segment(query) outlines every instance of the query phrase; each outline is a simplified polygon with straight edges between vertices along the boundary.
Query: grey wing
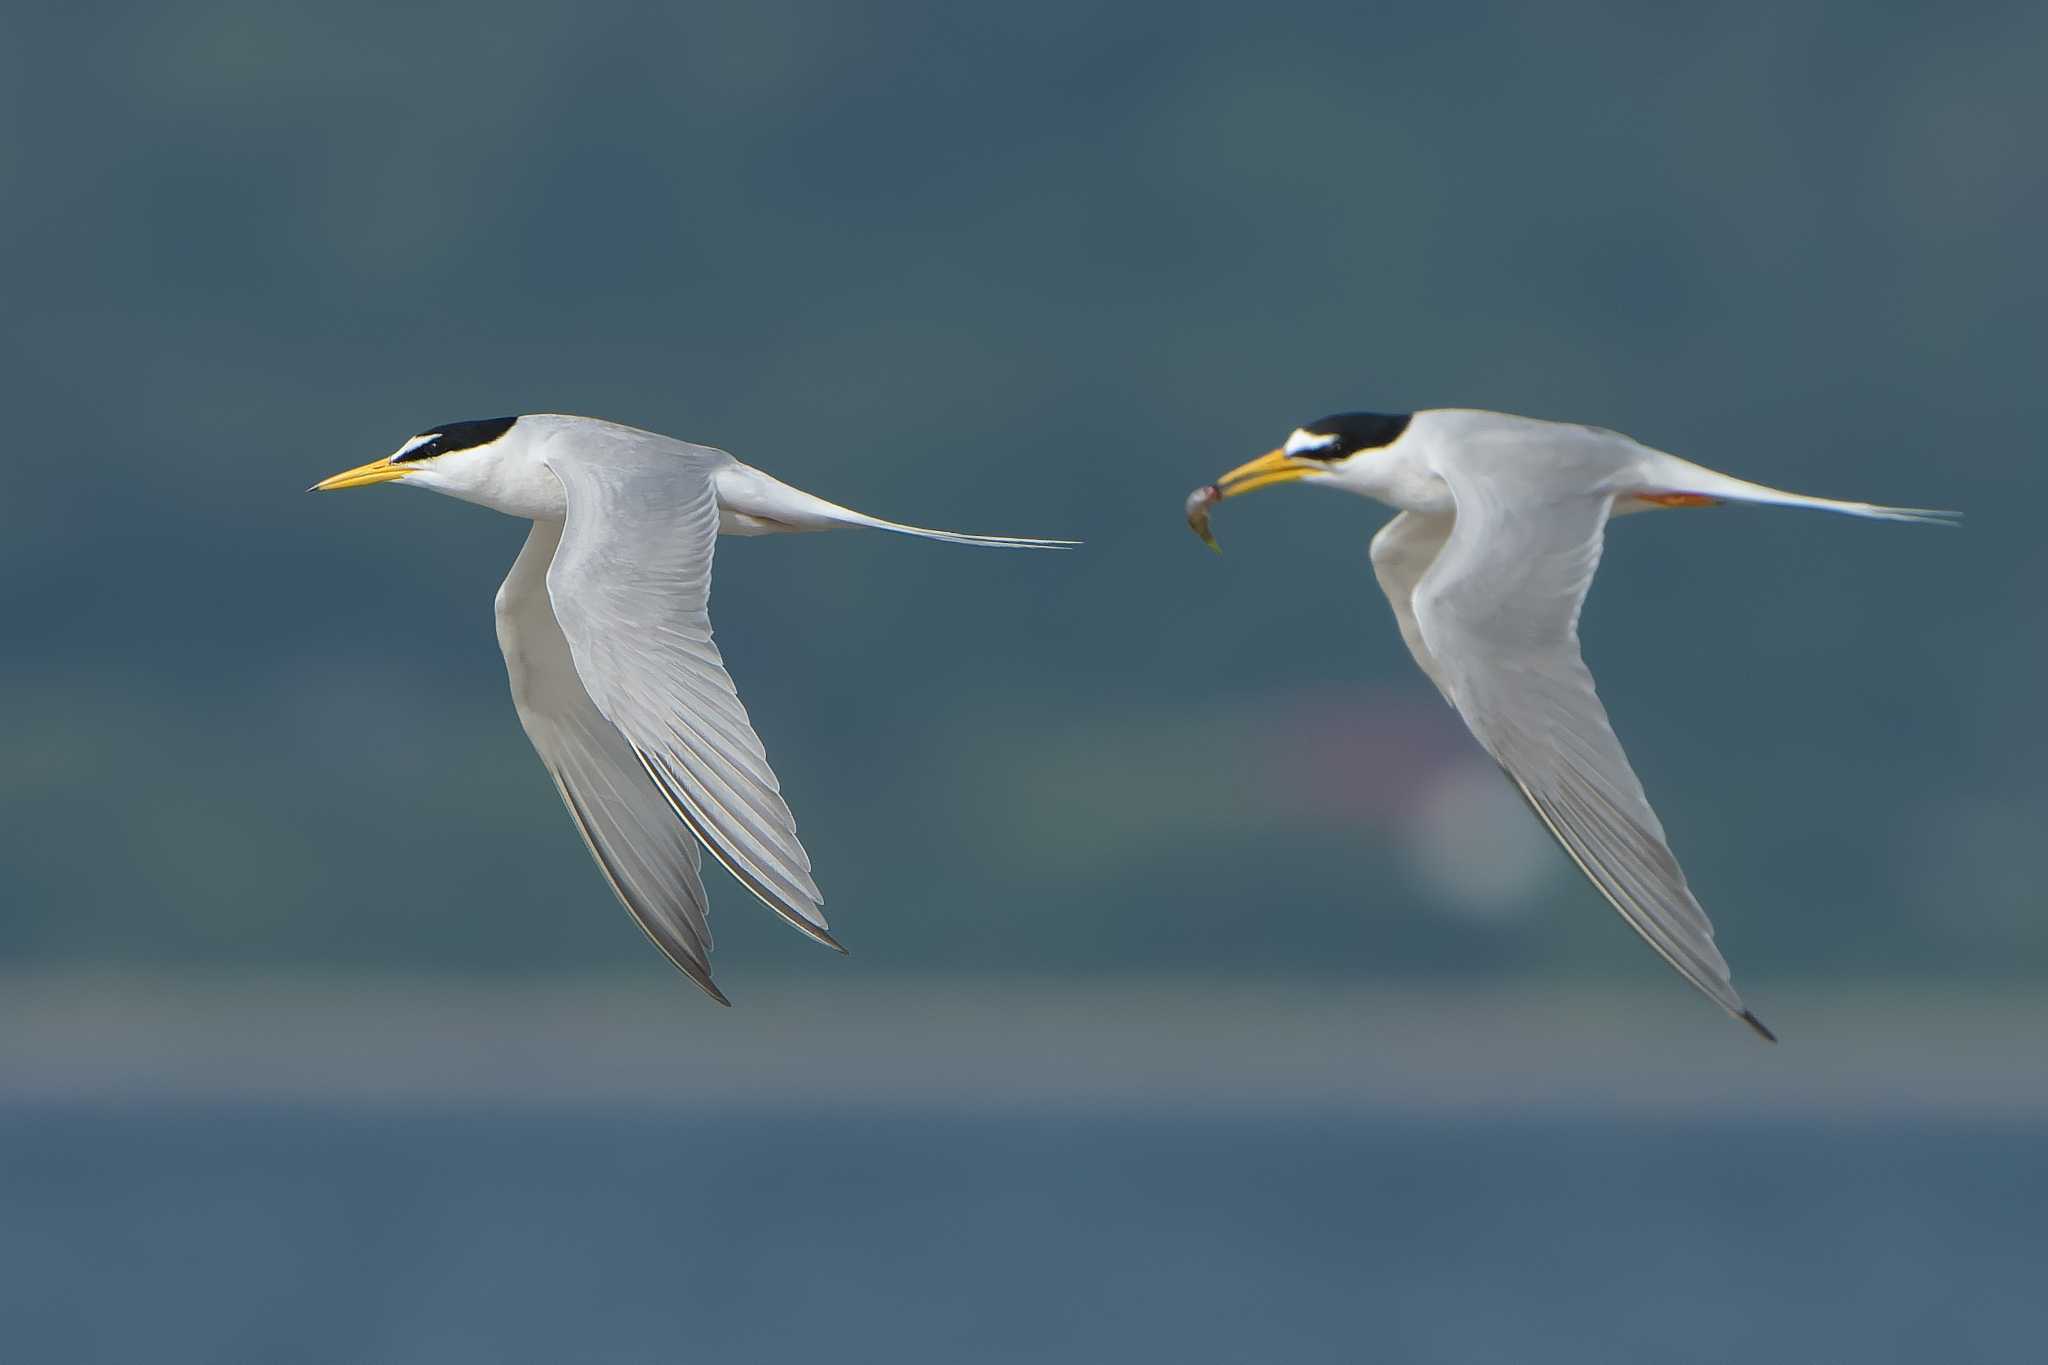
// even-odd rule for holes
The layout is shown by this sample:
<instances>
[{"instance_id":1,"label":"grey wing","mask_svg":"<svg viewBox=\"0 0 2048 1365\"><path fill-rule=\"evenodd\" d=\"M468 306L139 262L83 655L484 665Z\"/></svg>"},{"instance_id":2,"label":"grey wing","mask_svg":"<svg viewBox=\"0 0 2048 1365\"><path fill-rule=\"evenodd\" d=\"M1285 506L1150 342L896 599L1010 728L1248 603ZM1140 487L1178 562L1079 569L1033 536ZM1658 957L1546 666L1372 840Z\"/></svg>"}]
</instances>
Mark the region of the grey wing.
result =
<instances>
[{"instance_id":1,"label":"grey wing","mask_svg":"<svg viewBox=\"0 0 2048 1365\"><path fill-rule=\"evenodd\" d=\"M708 958L713 945L697 842L676 816L620 733L597 709L581 683L546 590L545 576L563 530L560 523L537 521L499 592L496 606L497 630L518 715L587 847L615 893L647 935L675 965L721 1003L730 1003L711 980Z\"/></svg>"},{"instance_id":2,"label":"grey wing","mask_svg":"<svg viewBox=\"0 0 2048 1365\"><path fill-rule=\"evenodd\" d=\"M1415 614L1413 600L1417 586L1435 560L1452 530L1454 518L1406 511L1393 518L1374 537L1369 550L1376 578L1394 611L1400 633L1420 668L1448 698L1449 692L1437 662L1424 641Z\"/></svg>"},{"instance_id":3,"label":"grey wing","mask_svg":"<svg viewBox=\"0 0 2048 1365\"><path fill-rule=\"evenodd\" d=\"M1440 681L1472 731L1524 794L1534 811L1597 889L1647 942L1691 983L1768 1039L1773 1036L1741 1003L1707 917L1692 892L1606 715L1580 651L1577 628L1580 611L1600 557L1612 496L1591 482L1562 493L1545 478L1542 465L1521 462L1441 468L1456 500L1455 526L1415 594L1414 611L1421 638L1441 671Z\"/></svg>"},{"instance_id":4,"label":"grey wing","mask_svg":"<svg viewBox=\"0 0 2048 1365\"><path fill-rule=\"evenodd\" d=\"M794 927L837 949L822 912L823 900L776 779L712 637L707 601L719 516L712 475L718 452L651 437L646 444L609 447L600 458L581 458L572 452L548 458L548 466L565 488L567 511L561 542L546 573L547 590L579 675L597 709L612 723L673 810L737 878Z\"/></svg>"}]
</instances>

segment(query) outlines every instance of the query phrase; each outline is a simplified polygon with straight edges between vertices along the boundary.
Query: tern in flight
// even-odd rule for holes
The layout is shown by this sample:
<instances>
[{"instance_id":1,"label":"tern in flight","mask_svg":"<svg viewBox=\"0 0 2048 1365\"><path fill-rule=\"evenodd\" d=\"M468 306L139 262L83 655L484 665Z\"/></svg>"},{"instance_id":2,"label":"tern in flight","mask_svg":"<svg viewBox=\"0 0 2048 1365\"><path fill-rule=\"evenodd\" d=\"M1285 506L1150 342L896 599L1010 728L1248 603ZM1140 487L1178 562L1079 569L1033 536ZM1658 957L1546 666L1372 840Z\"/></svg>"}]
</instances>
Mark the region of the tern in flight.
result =
<instances>
[{"instance_id":1,"label":"tern in flight","mask_svg":"<svg viewBox=\"0 0 2048 1365\"><path fill-rule=\"evenodd\" d=\"M1611 517L1646 510L1736 501L1823 510L1889 521L1949 523L1956 514L1802 496L1734 478L1645 446L1614 431L1479 410L1441 409L1402 414L1345 413L1294 429L1284 444L1195 491L1186 502L1189 524L1210 546L1209 510L1224 498L1296 480L1372 498L1400 510L1371 541L1370 559L1409 651L1586 877L1639 935L1688 981L1767 1040L1776 1040L1735 991L1709 921L1690 888L1606 715L1580 651L1577 624Z\"/></svg>"},{"instance_id":2,"label":"tern in flight","mask_svg":"<svg viewBox=\"0 0 2048 1365\"><path fill-rule=\"evenodd\" d=\"M517 713L592 856L620 901L668 958L718 1002L729 1003L711 980L707 897L700 876L699 843L777 914L814 939L843 952L822 914L823 899L774 774L713 640L708 607L715 539L860 526L960 544L1046 549L1073 542L968 535L897 524L855 512L789 486L717 449L597 419L555 413L447 423L413 436L390 456L324 479L313 492L392 482L424 488L532 521L532 529L496 598L496 623Z\"/></svg>"}]
</instances>

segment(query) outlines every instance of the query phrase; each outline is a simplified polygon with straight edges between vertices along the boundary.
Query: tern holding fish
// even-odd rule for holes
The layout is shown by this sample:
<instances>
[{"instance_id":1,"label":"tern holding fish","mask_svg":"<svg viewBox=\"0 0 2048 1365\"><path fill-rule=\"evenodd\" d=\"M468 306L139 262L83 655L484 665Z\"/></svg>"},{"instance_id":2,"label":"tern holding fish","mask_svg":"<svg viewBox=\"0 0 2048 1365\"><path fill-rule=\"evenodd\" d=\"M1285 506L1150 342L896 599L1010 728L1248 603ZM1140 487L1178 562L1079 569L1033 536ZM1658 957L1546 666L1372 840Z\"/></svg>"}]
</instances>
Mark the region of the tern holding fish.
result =
<instances>
[{"instance_id":1,"label":"tern holding fish","mask_svg":"<svg viewBox=\"0 0 2048 1365\"><path fill-rule=\"evenodd\" d=\"M1768 1041L1775 1038L1736 993L1707 915L1696 900L1606 715L1580 651L1577 625L1611 517L1637 511L1743 502L1822 510L1887 521L1953 523L1957 514L1803 496L1734 478L1653 449L1613 431L1471 409L1437 409L1405 414L1345 413L1295 429L1283 445L1194 491L1186 507L1190 527L1214 549L1209 512L1224 499L1289 481L1315 484L1378 500L1399 510L1371 542L1372 565L1409 651L1586 877L1642 938L1692 984Z\"/></svg>"},{"instance_id":2,"label":"tern holding fish","mask_svg":"<svg viewBox=\"0 0 2048 1365\"><path fill-rule=\"evenodd\" d=\"M325 479L312 492L391 483L429 489L534 523L496 599L496 622L517 713L584 842L617 897L663 954L721 1004L729 1003L710 978L708 904L700 873L700 843L782 919L818 942L839 949L823 913L823 899L774 774L713 640L708 608L714 546L720 535L750 536L859 527L954 543L1028 549L1062 547L1074 542L968 535L882 521L803 492L716 449L597 419L553 413L447 423L410 438L394 454Z\"/></svg>"}]
</instances>

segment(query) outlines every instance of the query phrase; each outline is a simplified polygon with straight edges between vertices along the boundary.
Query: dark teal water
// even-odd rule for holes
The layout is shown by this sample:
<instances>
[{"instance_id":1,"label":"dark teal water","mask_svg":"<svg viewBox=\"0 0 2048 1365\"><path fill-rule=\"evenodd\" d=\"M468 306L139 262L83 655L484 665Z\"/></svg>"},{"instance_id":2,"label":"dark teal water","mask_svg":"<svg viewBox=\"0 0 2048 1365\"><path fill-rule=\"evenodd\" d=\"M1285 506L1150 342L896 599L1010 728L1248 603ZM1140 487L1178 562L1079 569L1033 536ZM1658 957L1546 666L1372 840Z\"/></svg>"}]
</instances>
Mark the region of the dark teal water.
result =
<instances>
[{"instance_id":1,"label":"dark teal water","mask_svg":"<svg viewBox=\"0 0 2048 1365\"><path fill-rule=\"evenodd\" d=\"M1054 1117L822 1112L688 1118L647 1112L14 1108L0 1111L0 1295L9 1360L49 1361L527 1362L836 1361L1938 1361L2038 1359L2047 1315L2048 1130L2039 1125L1285 1116L1267 1122L1181 1114Z\"/></svg>"}]
</instances>

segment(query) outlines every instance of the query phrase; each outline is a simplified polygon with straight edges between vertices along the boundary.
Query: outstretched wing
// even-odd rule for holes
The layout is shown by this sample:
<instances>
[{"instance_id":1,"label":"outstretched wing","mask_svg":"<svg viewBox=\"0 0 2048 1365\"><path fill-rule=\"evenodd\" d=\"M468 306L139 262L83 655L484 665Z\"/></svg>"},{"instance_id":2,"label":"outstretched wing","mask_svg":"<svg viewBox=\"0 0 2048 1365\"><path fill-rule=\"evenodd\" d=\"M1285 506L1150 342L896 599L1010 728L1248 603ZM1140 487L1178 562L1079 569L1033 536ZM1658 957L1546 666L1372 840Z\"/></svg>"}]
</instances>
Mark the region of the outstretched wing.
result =
<instances>
[{"instance_id":1,"label":"outstretched wing","mask_svg":"<svg viewBox=\"0 0 2048 1365\"><path fill-rule=\"evenodd\" d=\"M1536 813L1595 886L1652 947L1699 989L1767 1038L1772 1035L1741 1003L1704 911L1693 895L1609 721L1581 655L1576 624L1600 556L1613 495L1595 478L1557 480L1554 476L1573 460L1530 458L1548 452L1452 451L1438 458L1456 503L1455 525L1414 593L1413 617L1437 679L1480 742L1508 773Z\"/></svg>"},{"instance_id":2,"label":"outstretched wing","mask_svg":"<svg viewBox=\"0 0 2048 1365\"><path fill-rule=\"evenodd\" d=\"M718 452L657 437L608 444L599 455L552 454L547 465L566 490L566 519L545 580L549 597L584 688L674 811L735 876L781 916L810 936L838 949L822 913L823 902L778 783L712 638L707 602L719 516L713 481Z\"/></svg>"},{"instance_id":3,"label":"outstretched wing","mask_svg":"<svg viewBox=\"0 0 2048 1365\"><path fill-rule=\"evenodd\" d=\"M580 679L546 591L545 577L563 530L559 522L536 522L496 601L497 629L519 718L588 848L621 902L672 962L721 1003L730 1003L712 982L708 960L712 944L697 841L676 816L618 730L595 708Z\"/></svg>"}]
</instances>

